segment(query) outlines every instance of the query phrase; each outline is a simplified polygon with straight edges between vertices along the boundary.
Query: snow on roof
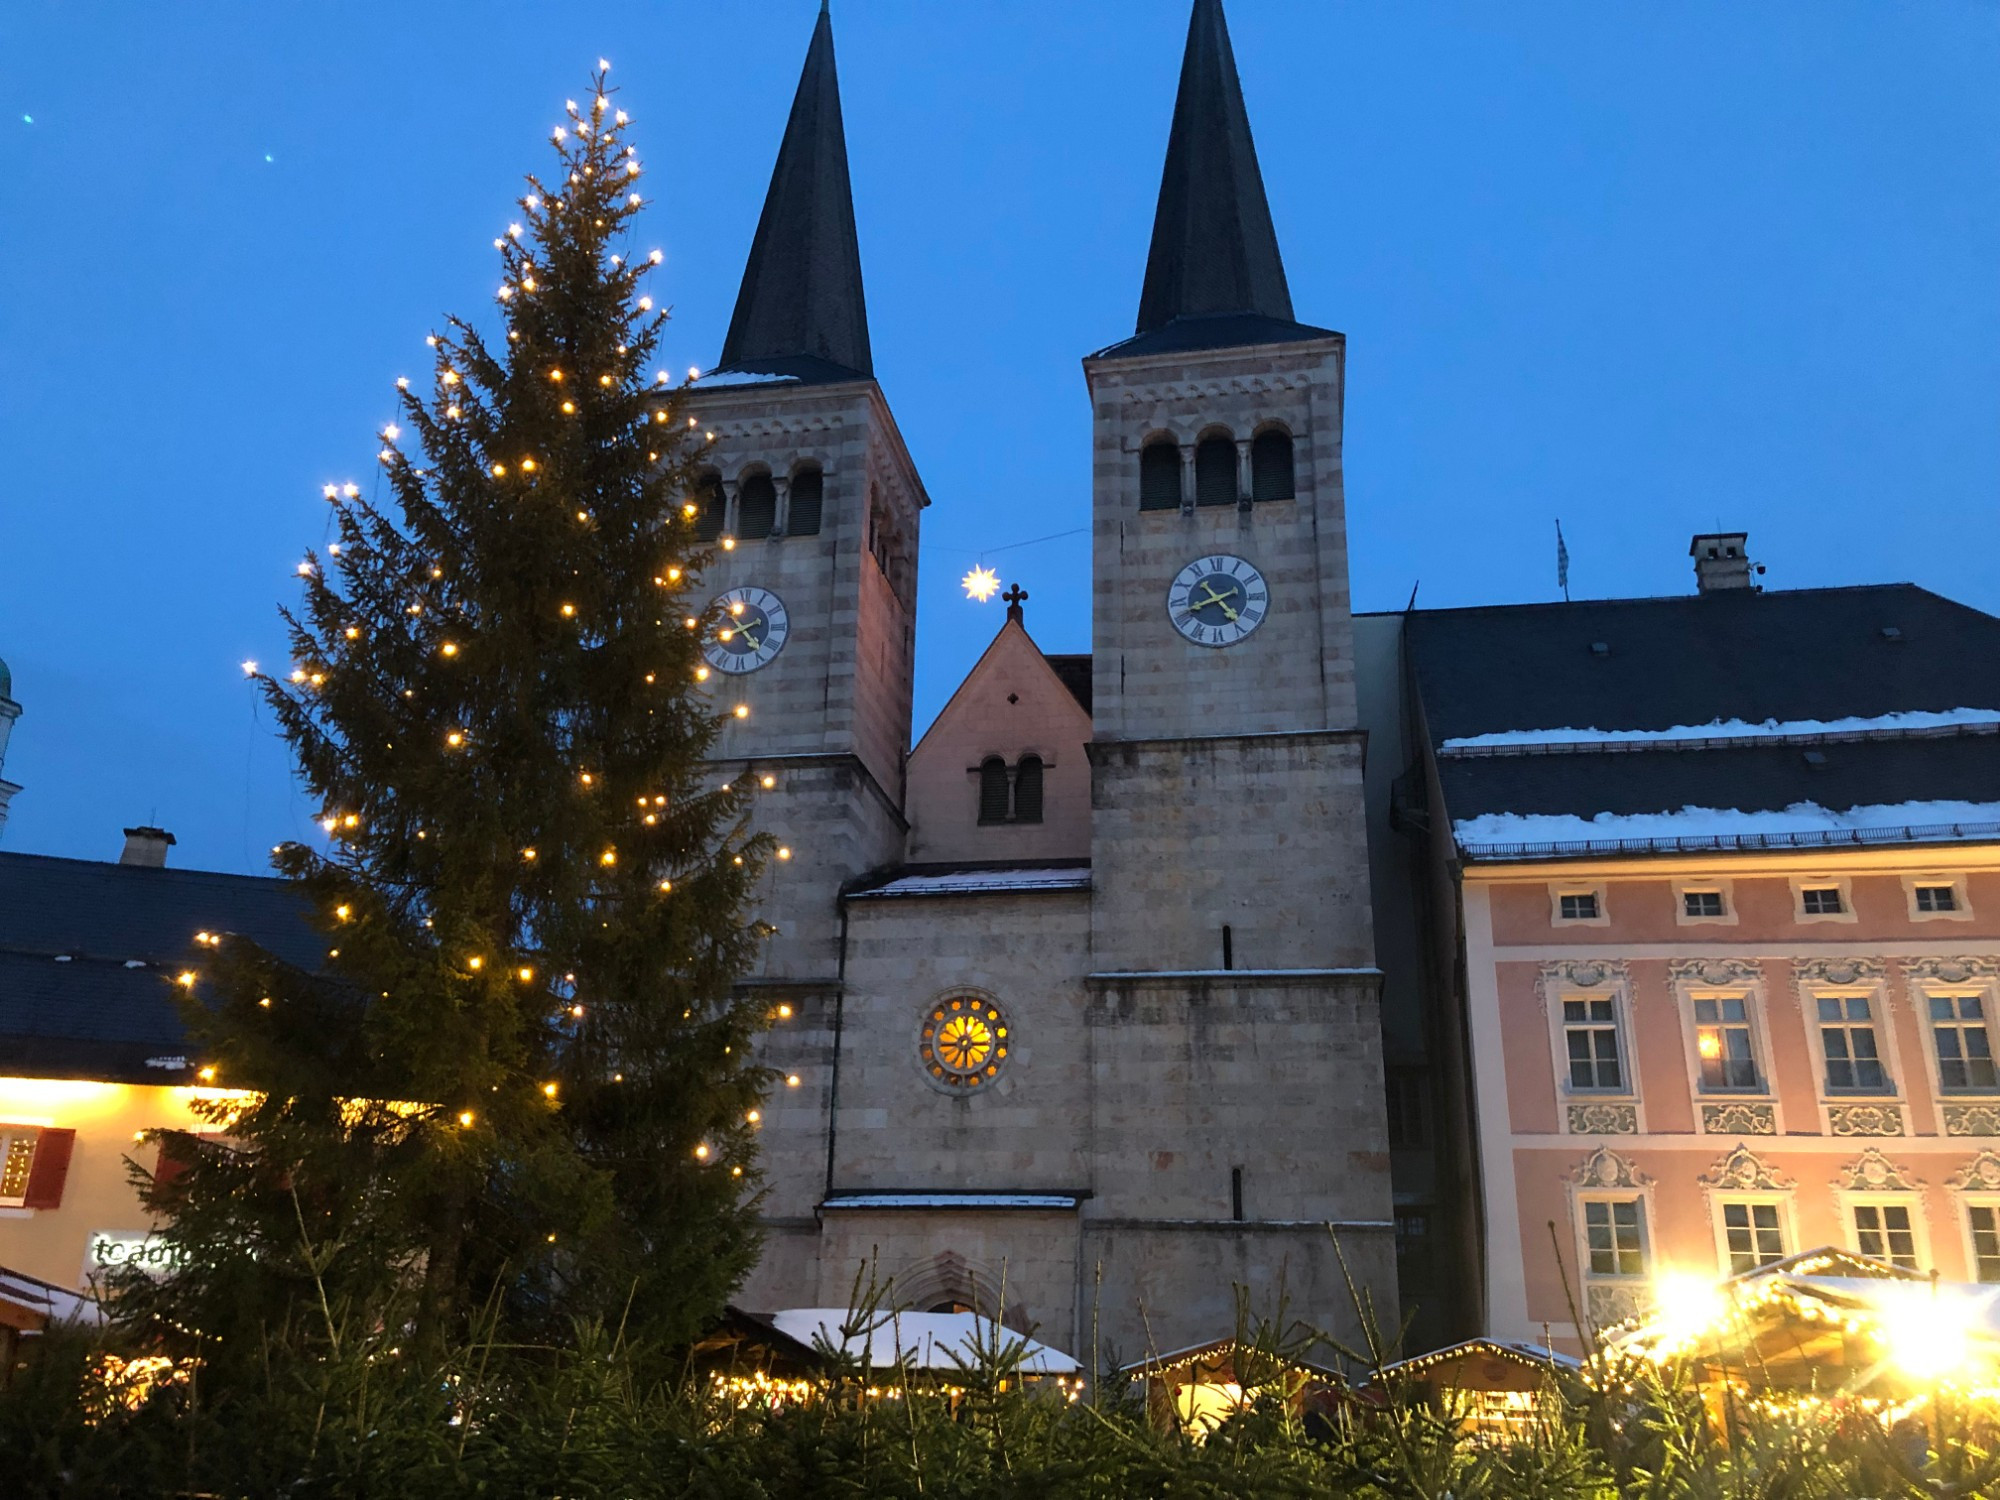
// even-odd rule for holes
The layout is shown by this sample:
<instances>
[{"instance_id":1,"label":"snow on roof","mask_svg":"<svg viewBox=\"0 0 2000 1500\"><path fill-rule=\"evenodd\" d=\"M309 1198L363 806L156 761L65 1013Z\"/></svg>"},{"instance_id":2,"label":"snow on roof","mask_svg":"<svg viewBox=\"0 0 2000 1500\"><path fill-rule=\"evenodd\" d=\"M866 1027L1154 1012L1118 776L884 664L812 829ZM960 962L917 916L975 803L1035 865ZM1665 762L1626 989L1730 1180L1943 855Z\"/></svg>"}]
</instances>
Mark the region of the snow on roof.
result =
<instances>
[{"instance_id":1,"label":"snow on roof","mask_svg":"<svg viewBox=\"0 0 2000 1500\"><path fill-rule=\"evenodd\" d=\"M1702 725L1678 725L1663 729L1631 729L1565 728L1508 730L1444 739L1439 746L1442 751L1491 750L1598 746L1612 744L1657 745L1683 742L1894 733L1971 726L2000 728L2000 709L1957 708L1939 711L1910 711L1826 720L1788 720L1768 719L1755 723L1739 719L1718 719Z\"/></svg>"},{"instance_id":2,"label":"snow on roof","mask_svg":"<svg viewBox=\"0 0 2000 1500\"><path fill-rule=\"evenodd\" d=\"M103 1307L95 1298L8 1268L0 1267L0 1299L39 1316L46 1323L76 1323L93 1326L104 1323Z\"/></svg>"},{"instance_id":3,"label":"snow on roof","mask_svg":"<svg viewBox=\"0 0 2000 1500\"><path fill-rule=\"evenodd\" d=\"M1079 1372L1077 1361L1061 1351L997 1325L993 1321L975 1313L890 1313L860 1314L845 1308L784 1309L769 1315L769 1321L781 1333L811 1347L829 1345L875 1369L905 1363L918 1370L953 1373L978 1360L981 1350L992 1349L997 1338L1003 1347L1025 1342L1020 1367L1024 1374L1069 1375Z\"/></svg>"},{"instance_id":4,"label":"snow on roof","mask_svg":"<svg viewBox=\"0 0 2000 1500\"><path fill-rule=\"evenodd\" d=\"M710 388L781 383L798 383L798 377L791 374L775 374L755 371L715 370L697 377L696 384L702 388Z\"/></svg>"},{"instance_id":5,"label":"snow on roof","mask_svg":"<svg viewBox=\"0 0 2000 1500\"><path fill-rule=\"evenodd\" d=\"M1696 807L1646 814L1486 814L1453 822L1456 839L1468 853L1579 853L1644 848L1657 852L1679 848L1815 847L1846 843L1940 842L2000 834L2000 802L1935 801L1868 805L1839 811L1803 801L1778 811Z\"/></svg>"},{"instance_id":6,"label":"snow on roof","mask_svg":"<svg viewBox=\"0 0 2000 1500\"><path fill-rule=\"evenodd\" d=\"M1014 869L971 869L901 876L873 889L856 893L857 898L907 897L1002 892L1075 890L1088 890L1091 871L1086 867L1039 867Z\"/></svg>"},{"instance_id":7,"label":"snow on roof","mask_svg":"<svg viewBox=\"0 0 2000 1500\"><path fill-rule=\"evenodd\" d=\"M958 1209L963 1208L1073 1210L1081 1199L1075 1193L991 1192L954 1192L932 1193L903 1191L872 1193L846 1193L829 1196L821 1206L826 1209Z\"/></svg>"}]
</instances>

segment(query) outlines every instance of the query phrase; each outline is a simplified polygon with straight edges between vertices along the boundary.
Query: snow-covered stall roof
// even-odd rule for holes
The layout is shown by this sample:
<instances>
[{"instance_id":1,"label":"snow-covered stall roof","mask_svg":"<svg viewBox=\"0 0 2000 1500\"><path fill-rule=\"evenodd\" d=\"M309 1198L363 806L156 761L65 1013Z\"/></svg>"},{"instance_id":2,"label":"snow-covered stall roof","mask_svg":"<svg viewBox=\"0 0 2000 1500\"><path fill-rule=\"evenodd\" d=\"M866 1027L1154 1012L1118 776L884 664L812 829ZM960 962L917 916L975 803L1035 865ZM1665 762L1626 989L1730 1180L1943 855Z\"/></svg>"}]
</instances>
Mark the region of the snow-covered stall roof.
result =
<instances>
[{"instance_id":1,"label":"snow-covered stall roof","mask_svg":"<svg viewBox=\"0 0 2000 1500\"><path fill-rule=\"evenodd\" d=\"M810 1347L830 1346L872 1368L890 1368L900 1364L919 1370L952 1374L979 1360L982 1351L1023 1341L1023 1336L974 1313L889 1313L861 1314L845 1308L797 1308L771 1313L768 1321L781 1333ZM1080 1370L1076 1359L1050 1346L1028 1337L1021 1355L1020 1370L1032 1375L1074 1375Z\"/></svg>"},{"instance_id":2,"label":"snow-covered stall roof","mask_svg":"<svg viewBox=\"0 0 2000 1500\"><path fill-rule=\"evenodd\" d=\"M2000 708L1956 708L1936 711L1918 710L1829 719L1765 720L1753 722L1735 718L1661 728L1587 728L1511 729L1443 739L1438 747L1443 754L1478 752L1494 753L1606 748L1621 745L1697 745L1722 741L1842 739L1866 735L1907 734L1950 729L1979 728L2000 731Z\"/></svg>"}]
</instances>

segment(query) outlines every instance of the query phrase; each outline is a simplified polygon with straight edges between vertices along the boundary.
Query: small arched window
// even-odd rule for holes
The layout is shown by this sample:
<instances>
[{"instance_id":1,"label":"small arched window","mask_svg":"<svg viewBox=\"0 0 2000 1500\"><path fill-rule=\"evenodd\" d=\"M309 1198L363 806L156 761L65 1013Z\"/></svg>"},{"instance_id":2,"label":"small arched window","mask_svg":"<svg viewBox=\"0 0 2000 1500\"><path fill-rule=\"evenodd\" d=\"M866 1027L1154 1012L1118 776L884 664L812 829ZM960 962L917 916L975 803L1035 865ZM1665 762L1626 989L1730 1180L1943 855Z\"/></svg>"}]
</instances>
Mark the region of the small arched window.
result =
<instances>
[{"instance_id":1,"label":"small arched window","mask_svg":"<svg viewBox=\"0 0 2000 1500\"><path fill-rule=\"evenodd\" d=\"M787 534L794 537L817 535L821 527L824 482L822 471L815 466L796 471L790 484Z\"/></svg>"},{"instance_id":2,"label":"small arched window","mask_svg":"<svg viewBox=\"0 0 2000 1500\"><path fill-rule=\"evenodd\" d=\"M1014 786L1014 821L1022 823L1041 823L1043 814L1043 762L1037 755L1023 755L1017 764Z\"/></svg>"},{"instance_id":3,"label":"small arched window","mask_svg":"<svg viewBox=\"0 0 2000 1500\"><path fill-rule=\"evenodd\" d=\"M775 525L777 497L774 481L768 472L758 472L744 477L739 481L738 498L739 513L737 533L740 538L759 539L770 537Z\"/></svg>"},{"instance_id":4,"label":"small arched window","mask_svg":"<svg viewBox=\"0 0 2000 1500\"><path fill-rule=\"evenodd\" d=\"M1008 819L1010 794L1009 775L1004 760L995 755L984 760L980 766L979 824L1005 823Z\"/></svg>"},{"instance_id":5,"label":"small arched window","mask_svg":"<svg viewBox=\"0 0 2000 1500\"><path fill-rule=\"evenodd\" d=\"M1259 434L1253 441L1251 454L1253 499L1259 501L1294 498L1293 438L1282 430L1272 429Z\"/></svg>"},{"instance_id":6,"label":"small arched window","mask_svg":"<svg viewBox=\"0 0 2000 1500\"><path fill-rule=\"evenodd\" d=\"M1237 475L1237 454L1233 441L1227 436L1218 435L1203 439L1197 446L1195 460L1196 502L1197 506L1219 506L1233 504L1238 500Z\"/></svg>"},{"instance_id":7,"label":"small arched window","mask_svg":"<svg viewBox=\"0 0 2000 1500\"><path fill-rule=\"evenodd\" d=\"M1178 509L1181 502L1181 464L1179 446L1170 437L1159 437L1148 442L1142 450L1140 468L1140 510L1157 510Z\"/></svg>"},{"instance_id":8,"label":"small arched window","mask_svg":"<svg viewBox=\"0 0 2000 1500\"><path fill-rule=\"evenodd\" d=\"M710 471L698 478L692 499L698 508L694 521L696 541L713 543L721 534L725 516L726 502L720 475Z\"/></svg>"}]
</instances>

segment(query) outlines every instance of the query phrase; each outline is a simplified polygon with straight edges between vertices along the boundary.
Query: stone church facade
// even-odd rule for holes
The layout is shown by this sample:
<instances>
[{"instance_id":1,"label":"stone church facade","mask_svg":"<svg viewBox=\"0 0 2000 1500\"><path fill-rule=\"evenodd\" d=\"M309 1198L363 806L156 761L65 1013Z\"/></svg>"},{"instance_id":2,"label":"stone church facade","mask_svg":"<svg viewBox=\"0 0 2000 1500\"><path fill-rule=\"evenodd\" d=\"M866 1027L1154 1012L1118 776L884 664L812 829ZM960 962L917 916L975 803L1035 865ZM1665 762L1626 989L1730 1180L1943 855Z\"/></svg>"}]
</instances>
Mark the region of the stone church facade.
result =
<instances>
[{"instance_id":1,"label":"stone church facade","mask_svg":"<svg viewBox=\"0 0 2000 1500\"><path fill-rule=\"evenodd\" d=\"M707 584L744 608L712 650L717 698L735 710L717 764L760 781L762 823L781 843L764 913L779 929L754 977L776 1020L763 1055L783 1077L763 1112L766 1252L738 1300L750 1309L845 1303L859 1275L889 1281L907 1306L993 1309L1080 1354L1129 1358L1228 1334L1239 1284L1288 1317L1354 1338L1353 1282L1393 1320L1396 1286L1341 472L1342 336L1294 319L1219 0L1194 5L1136 334L1084 360L1093 417L1094 653L1049 659L1027 637L1021 605L920 745L910 750L916 544L927 497L872 368L828 17L819 19L719 367L699 382L699 416L715 437L700 524L721 544Z\"/></svg>"}]
</instances>

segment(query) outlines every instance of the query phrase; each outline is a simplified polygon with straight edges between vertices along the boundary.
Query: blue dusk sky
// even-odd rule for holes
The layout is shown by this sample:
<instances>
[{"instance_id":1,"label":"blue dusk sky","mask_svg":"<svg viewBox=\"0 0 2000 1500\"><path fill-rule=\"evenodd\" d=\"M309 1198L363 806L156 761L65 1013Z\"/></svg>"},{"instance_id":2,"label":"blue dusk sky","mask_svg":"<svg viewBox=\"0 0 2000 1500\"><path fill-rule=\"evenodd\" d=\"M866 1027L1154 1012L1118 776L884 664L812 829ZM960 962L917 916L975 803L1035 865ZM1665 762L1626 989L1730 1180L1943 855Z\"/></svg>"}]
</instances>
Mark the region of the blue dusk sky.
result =
<instances>
[{"instance_id":1,"label":"blue dusk sky","mask_svg":"<svg viewBox=\"0 0 2000 1500\"><path fill-rule=\"evenodd\" d=\"M2000 10L1988 3L1439 3L1230 0L1233 39L1299 317L1348 334L1346 469L1355 607L1491 603L1554 598L1554 520L1564 523L1578 597L1687 592L1691 532L1746 527L1773 589L1906 580L2000 611ZM309 834L309 809L237 663L284 657L276 613L302 549L325 539L324 481L367 481L396 375L423 367L422 337L448 310L491 319L497 234L554 121L605 55L650 173L642 236L665 251L674 365L715 361L817 8L813 0L654 0L647 4L9 3L0 12L0 379L0 646L24 708L4 773L19 784L5 849L110 859L123 825L153 819L179 835L176 864L258 871L274 841ZM956 585L981 553L1032 592L1027 623L1045 650L1088 649L1089 551L1087 521L1090 431L1079 357L1131 332L1188 14L1185 0L837 0L833 13L877 371L935 503L923 519L916 723L926 725L1002 619Z\"/></svg>"}]
</instances>

